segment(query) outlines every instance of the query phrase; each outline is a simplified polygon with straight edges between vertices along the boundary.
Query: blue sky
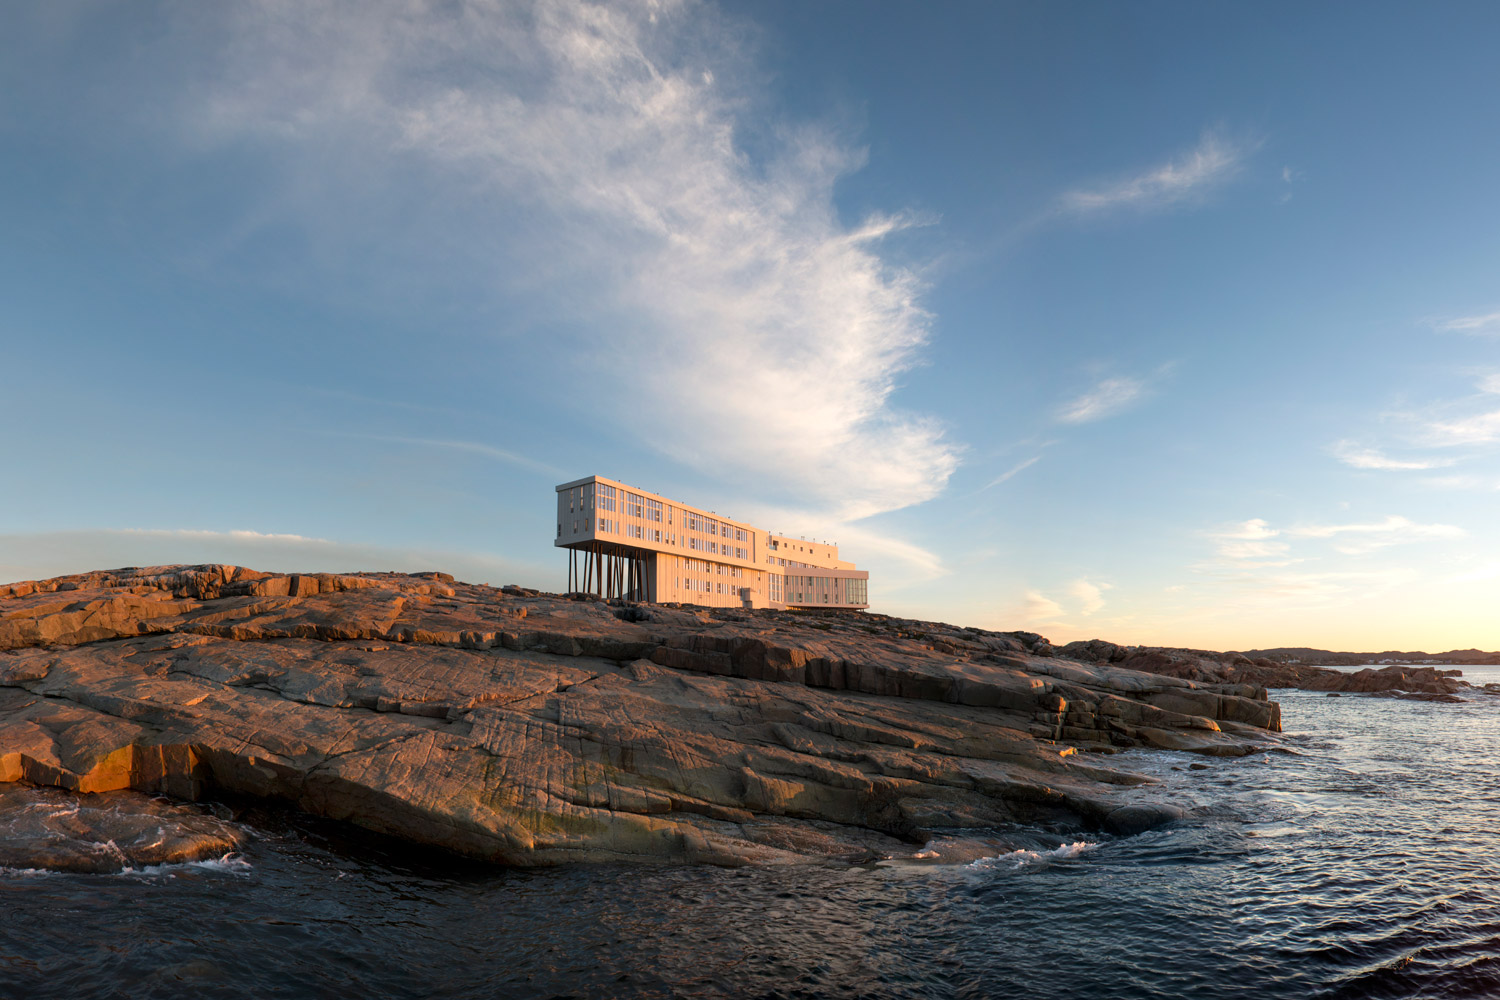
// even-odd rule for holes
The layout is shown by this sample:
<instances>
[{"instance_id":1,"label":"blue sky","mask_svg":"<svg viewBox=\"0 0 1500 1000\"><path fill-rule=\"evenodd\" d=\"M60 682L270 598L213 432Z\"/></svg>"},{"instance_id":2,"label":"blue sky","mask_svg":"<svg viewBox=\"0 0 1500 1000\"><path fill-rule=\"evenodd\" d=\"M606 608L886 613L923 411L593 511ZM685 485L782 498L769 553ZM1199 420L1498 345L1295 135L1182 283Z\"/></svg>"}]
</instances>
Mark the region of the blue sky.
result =
<instances>
[{"instance_id":1,"label":"blue sky","mask_svg":"<svg viewBox=\"0 0 1500 1000\"><path fill-rule=\"evenodd\" d=\"M691 3L54 3L0 14L0 397L10 432L0 437L0 578L21 579L116 565L215 560L271 569L446 569L472 581L562 587L565 563L551 545L552 485L597 471L788 533L830 540L871 573L874 610L1074 638L1214 647L1500 648L1500 367L1499 70L1491 50L1500 22L1494 5Z\"/></svg>"}]
</instances>

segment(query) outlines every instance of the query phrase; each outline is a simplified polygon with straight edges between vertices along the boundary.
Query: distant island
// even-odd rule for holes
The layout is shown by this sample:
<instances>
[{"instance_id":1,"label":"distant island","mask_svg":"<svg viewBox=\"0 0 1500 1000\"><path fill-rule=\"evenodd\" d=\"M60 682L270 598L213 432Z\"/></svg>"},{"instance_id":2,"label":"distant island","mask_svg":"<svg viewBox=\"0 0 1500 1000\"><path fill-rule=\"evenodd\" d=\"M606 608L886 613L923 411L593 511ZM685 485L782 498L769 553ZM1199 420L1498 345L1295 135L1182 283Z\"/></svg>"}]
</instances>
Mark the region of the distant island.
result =
<instances>
[{"instance_id":1,"label":"distant island","mask_svg":"<svg viewBox=\"0 0 1500 1000\"><path fill-rule=\"evenodd\" d=\"M1476 649L1451 650L1443 653L1431 653L1419 651L1342 652L1304 647L1280 647L1269 649L1243 651L1238 654L1250 659L1263 659L1279 663L1333 666L1386 665L1500 665L1500 652L1489 652Z\"/></svg>"}]
</instances>

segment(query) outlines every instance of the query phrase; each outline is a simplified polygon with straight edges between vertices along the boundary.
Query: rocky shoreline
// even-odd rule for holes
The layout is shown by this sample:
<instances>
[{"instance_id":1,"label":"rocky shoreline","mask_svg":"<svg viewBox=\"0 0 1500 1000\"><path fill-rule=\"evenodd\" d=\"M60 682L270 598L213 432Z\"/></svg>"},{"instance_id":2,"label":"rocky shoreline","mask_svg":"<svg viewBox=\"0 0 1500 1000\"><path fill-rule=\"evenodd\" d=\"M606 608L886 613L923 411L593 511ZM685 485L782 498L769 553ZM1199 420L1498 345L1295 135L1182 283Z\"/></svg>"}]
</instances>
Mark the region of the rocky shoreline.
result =
<instances>
[{"instance_id":1,"label":"rocky shoreline","mask_svg":"<svg viewBox=\"0 0 1500 1000\"><path fill-rule=\"evenodd\" d=\"M1280 710L1250 670L1214 671L1202 657L1189 677L1186 662L1086 644L1055 649L1037 634L994 632L852 612L782 612L609 604L588 597L462 584L443 574L277 574L213 565L131 568L0 586L0 781L92 794L127 789L193 802L234 796L278 803L463 856L516 865L609 861L677 861L737 864L913 857L963 853L963 831L1061 837L1085 830L1133 833L1177 815L1131 793L1147 779L1110 765L1110 754L1137 745L1232 757L1273 748L1280 730Z\"/></svg>"},{"instance_id":2,"label":"rocky shoreline","mask_svg":"<svg viewBox=\"0 0 1500 1000\"><path fill-rule=\"evenodd\" d=\"M1262 658L1251 658L1241 654L1179 648L1151 647L1125 647L1099 639L1066 644L1058 650L1058 655L1101 665L1105 664L1206 683L1255 685L1269 689L1290 688L1337 693L1356 693L1395 697L1419 697L1428 700L1462 700L1458 694L1480 691L1461 679L1462 670L1408 665L1369 667L1355 671L1313 665L1288 663Z\"/></svg>"}]
</instances>

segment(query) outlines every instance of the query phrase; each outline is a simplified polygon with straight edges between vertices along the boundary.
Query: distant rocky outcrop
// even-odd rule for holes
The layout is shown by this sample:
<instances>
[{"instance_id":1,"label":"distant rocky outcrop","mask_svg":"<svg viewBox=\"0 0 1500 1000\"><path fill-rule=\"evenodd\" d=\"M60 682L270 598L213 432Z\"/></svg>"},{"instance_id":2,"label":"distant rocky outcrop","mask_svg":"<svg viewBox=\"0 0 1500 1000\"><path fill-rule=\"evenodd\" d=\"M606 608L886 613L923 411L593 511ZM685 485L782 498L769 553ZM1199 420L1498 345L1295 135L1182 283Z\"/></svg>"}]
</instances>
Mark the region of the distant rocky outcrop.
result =
<instances>
[{"instance_id":1,"label":"distant rocky outcrop","mask_svg":"<svg viewBox=\"0 0 1500 1000\"><path fill-rule=\"evenodd\" d=\"M1163 647L1127 647L1097 639L1070 643L1057 650L1059 655L1098 664L1106 664L1207 683L1255 685L1269 689L1290 688L1328 692L1395 693L1456 697L1459 692L1473 689L1460 678L1461 670L1443 670L1432 666L1392 665L1350 672L1302 663L1292 663L1252 657L1239 653Z\"/></svg>"},{"instance_id":2,"label":"distant rocky outcrop","mask_svg":"<svg viewBox=\"0 0 1500 1000\"><path fill-rule=\"evenodd\" d=\"M1434 653L1420 651L1343 652L1304 647L1280 647L1271 649L1245 651L1242 655L1254 659L1265 659L1280 663L1345 666L1362 665L1432 665L1439 664L1462 665L1500 665L1500 652L1485 651L1473 648Z\"/></svg>"},{"instance_id":3,"label":"distant rocky outcrop","mask_svg":"<svg viewBox=\"0 0 1500 1000\"><path fill-rule=\"evenodd\" d=\"M687 860L729 864L916 855L936 830L997 830L1134 832L1178 813L1131 793L1145 778L1110 766L1107 753L1138 746L1237 756L1272 746L1281 716L1262 685L1231 676L1176 676L1171 656L1118 655L1106 644L1056 650L1038 634L991 632L848 611L782 612L607 604L591 597L463 584L444 574L274 574L211 564L114 570L0 587L0 780L87 793L129 789L192 801L229 797L270 800L458 854L512 864L618 860Z\"/></svg>"}]
</instances>

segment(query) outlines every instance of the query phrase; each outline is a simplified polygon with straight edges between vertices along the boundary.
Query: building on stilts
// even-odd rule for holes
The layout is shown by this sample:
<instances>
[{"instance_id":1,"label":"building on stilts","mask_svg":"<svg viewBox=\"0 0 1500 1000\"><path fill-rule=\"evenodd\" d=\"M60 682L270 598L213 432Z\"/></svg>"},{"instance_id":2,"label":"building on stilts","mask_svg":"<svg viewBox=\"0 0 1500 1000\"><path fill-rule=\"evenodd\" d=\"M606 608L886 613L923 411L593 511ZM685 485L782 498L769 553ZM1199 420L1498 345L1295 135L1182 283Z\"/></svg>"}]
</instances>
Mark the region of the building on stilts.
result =
<instances>
[{"instance_id":1,"label":"building on stilts","mask_svg":"<svg viewBox=\"0 0 1500 1000\"><path fill-rule=\"evenodd\" d=\"M568 550L568 590L633 601L752 608L830 608L863 609L868 607L868 573L839 558L838 545L777 534L604 477L592 476L557 486L557 546Z\"/></svg>"}]
</instances>

